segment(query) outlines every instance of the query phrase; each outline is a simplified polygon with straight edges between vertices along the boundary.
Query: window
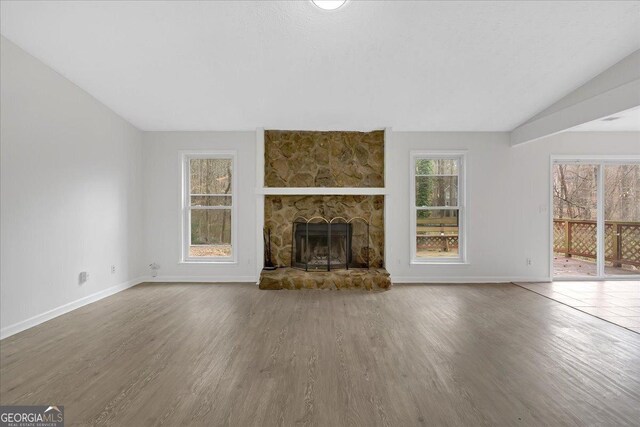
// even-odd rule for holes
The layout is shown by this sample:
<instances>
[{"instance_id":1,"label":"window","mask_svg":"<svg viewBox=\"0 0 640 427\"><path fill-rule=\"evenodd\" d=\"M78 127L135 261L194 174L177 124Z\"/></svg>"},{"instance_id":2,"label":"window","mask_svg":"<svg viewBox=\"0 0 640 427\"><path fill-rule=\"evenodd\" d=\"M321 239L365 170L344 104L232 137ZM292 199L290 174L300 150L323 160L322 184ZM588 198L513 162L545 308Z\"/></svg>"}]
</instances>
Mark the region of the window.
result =
<instances>
[{"instance_id":1,"label":"window","mask_svg":"<svg viewBox=\"0 0 640 427\"><path fill-rule=\"evenodd\" d=\"M182 203L183 219L183 229L182 238L183 242L182 257L182 262L235 262L235 256L234 242L235 236L235 207L234 194L236 190L235 185L235 154L226 152L209 152L205 153L183 153L183 199Z\"/></svg>"},{"instance_id":2,"label":"window","mask_svg":"<svg viewBox=\"0 0 640 427\"><path fill-rule=\"evenodd\" d=\"M411 152L411 211L412 263L465 263L464 213L464 173L465 153Z\"/></svg>"}]
</instances>

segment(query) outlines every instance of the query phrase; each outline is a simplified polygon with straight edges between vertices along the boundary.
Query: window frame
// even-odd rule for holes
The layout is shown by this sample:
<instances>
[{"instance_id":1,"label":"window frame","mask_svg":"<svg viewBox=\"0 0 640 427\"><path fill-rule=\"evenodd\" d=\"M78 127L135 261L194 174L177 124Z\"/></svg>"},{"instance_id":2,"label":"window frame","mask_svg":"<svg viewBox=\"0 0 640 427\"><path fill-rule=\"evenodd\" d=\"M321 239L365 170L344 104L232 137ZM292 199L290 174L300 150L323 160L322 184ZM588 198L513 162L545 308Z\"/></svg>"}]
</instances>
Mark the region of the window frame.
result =
<instances>
[{"instance_id":1,"label":"window frame","mask_svg":"<svg viewBox=\"0 0 640 427\"><path fill-rule=\"evenodd\" d=\"M410 264L468 264L467 253L467 229L466 225L467 209L467 200L466 177L468 172L467 157L467 151L460 150L448 151L435 151L431 150L425 151L410 151L410 198L409 202L410 220L410 253L411 255ZM417 256L417 214L418 210L425 210L416 206L416 160L431 160L450 159L458 161L458 206L446 207L435 207L435 209L449 209L453 208L458 210L458 256L444 257L423 258Z\"/></svg>"},{"instance_id":2,"label":"window frame","mask_svg":"<svg viewBox=\"0 0 640 427\"><path fill-rule=\"evenodd\" d=\"M237 152L229 150L204 150L202 151L180 151L181 183L181 210L180 245L181 247L179 263L237 264L237 201L236 194L238 189L237 184ZM190 199L191 195L190 190L190 161L193 159L220 159L231 160L231 193L227 196L231 196L231 206L217 207L192 207ZM231 256L219 256L195 257L189 256L189 248L191 245L191 217L190 212L194 209L209 209L214 210L231 209L231 227L230 231L231 251Z\"/></svg>"},{"instance_id":3,"label":"window frame","mask_svg":"<svg viewBox=\"0 0 640 427\"><path fill-rule=\"evenodd\" d=\"M577 154L551 154L549 158L548 207L548 215L549 267L548 281L559 281L609 280L636 280L640 275L630 274L618 275L605 273L605 218L605 204L604 195L606 190L605 185L605 167L609 165L634 164L640 162L640 156L635 154L606 155L596 154L591 155ZM575 165L588 164L597 166L597 209L596 222L597 226L596 237L597 242L596 269L597 274L593 276L559 276L554 274L554 190L554 166L560 164L571 164Z\"/></svg>"}]
</instances>

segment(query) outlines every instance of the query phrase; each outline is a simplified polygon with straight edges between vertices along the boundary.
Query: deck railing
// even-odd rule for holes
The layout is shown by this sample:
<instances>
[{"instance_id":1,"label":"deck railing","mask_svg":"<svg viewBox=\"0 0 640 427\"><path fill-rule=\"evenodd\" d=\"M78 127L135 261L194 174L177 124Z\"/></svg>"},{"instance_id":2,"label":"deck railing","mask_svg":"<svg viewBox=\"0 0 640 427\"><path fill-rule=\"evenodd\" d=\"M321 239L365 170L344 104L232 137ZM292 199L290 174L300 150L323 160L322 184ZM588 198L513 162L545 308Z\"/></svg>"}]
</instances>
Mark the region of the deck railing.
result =
<instances>
[{"instance_id":1,"label":"deck railing","mask_svg":"<svg viewBox=\"0 0 640 427\"><path fill-rule=\"evenodd\" d=\"M576 256L593 259L597 258L597 226L596 221L590 220L554 219L554 252L563 254L567 257ZM640 222L605 221L605 260L611 262L614 267L620 267L624 265L631 265L640 266Z\"/></svg>"},{"instance_id":2,"label":"deck railing","mask_svg":"<svg viewBox=\"0 0 640 427\"><path fill-rule=\"evenodd\" d=\"M432 221L421 219L417 220L417 246L419 250L423 250L439 252L448 252L457 250L459 241L458 234L457 218L452 217L441 219L442 223L436 224Z\"/></svg>"}]
</instances>

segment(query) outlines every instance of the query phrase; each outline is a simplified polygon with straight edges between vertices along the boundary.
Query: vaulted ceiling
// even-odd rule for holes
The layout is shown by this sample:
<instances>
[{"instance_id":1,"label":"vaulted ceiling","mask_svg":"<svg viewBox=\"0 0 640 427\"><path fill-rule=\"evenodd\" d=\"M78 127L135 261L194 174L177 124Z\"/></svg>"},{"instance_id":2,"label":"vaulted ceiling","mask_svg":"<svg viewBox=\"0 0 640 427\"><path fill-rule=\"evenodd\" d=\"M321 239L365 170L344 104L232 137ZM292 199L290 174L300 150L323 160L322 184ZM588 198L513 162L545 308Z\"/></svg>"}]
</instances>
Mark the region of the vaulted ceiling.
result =
<instances>
[{"instance_id":1,"label":"vaulted ceiling","mask_svg":"<svg viewBox=\"0 0 640 427\"><path fill-rule=\"evenodd\" d=\"M142 130L238 130L258 127L300 129L366 129L390 126L397 130L469 131L509 131L640 47L640 2L458 2L350 1L337 11L327 12L314 7L309 1L217 2L24 2L2 1L0 33L81 87Z\"/></svg>"},{"instance_id":2,"label":"vaulted ceiling","mask_svg":"<svg viewBox=\"0 0 640 427\"><path fill-rule=\"evenodd\" d=\"M630 131L640 131L640 107L629 109L604 118L585 123L571 129L571 131L579 131L590 132L594 131L601 132Z\"/></svg>"}]
</instances>

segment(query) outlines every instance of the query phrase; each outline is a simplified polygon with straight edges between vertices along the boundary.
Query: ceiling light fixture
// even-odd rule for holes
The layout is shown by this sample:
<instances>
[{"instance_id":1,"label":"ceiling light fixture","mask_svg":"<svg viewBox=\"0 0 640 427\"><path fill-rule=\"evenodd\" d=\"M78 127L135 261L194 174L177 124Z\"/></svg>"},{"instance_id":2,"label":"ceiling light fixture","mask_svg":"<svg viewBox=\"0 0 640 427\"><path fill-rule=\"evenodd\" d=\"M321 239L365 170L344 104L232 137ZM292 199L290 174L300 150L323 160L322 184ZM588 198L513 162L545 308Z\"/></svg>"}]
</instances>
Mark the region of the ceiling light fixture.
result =
<instances>
[{"instance_id":1,"label":"ceiling light fixture","mask_svg":"<svg viewBox=\"0 0 640 427\"><path fill-rule=\"evenodd\" d=\"M339 8L345 4L347 0L311 0L314 5L324 10L335 10Z\"/></svg>"}]
</instances>

